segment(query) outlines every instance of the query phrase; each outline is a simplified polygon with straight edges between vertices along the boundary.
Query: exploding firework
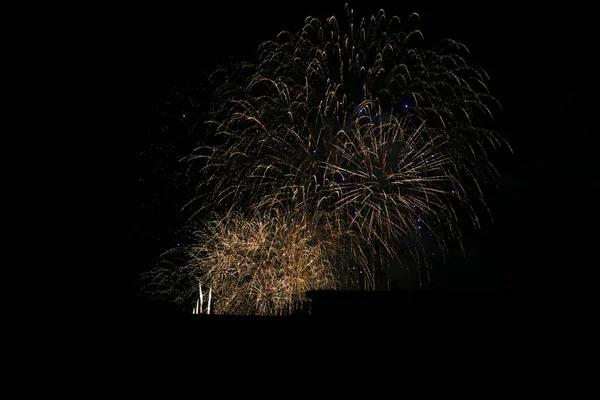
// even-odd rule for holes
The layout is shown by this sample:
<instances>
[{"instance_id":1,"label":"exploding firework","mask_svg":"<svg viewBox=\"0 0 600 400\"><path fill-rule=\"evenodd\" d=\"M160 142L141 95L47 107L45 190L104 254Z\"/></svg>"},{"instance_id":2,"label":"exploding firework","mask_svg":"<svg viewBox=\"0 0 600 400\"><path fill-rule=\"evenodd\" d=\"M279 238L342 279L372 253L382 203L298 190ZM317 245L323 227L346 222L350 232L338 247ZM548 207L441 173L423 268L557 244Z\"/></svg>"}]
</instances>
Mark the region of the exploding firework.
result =
<instances>
[{"instance_id":1,"label":"exploding firework","mask_svg":"<svg viewBox=\"0 0 600 400\"><path fill-rule=\"evenodd\" d=\"M477 222L473 201L483 201L479 181L496 174L487 154L506 143L482 125L499 105L484 85L488 75L480 68L466 62L466 46L448 39L425 49L420 31L409 27L419 19L414 13L403 24L398 17L387 18L383 11L357 23L351 10L347 8L348 23L342 28L334 16L323 22L310 16L298 33L284 32L259 47L257 63L244 62L217 71L213 76L218 84L210 117L213 137L189 157L190 168L199 170L202 177L198 197L189 203L199 211L221 211L223 216L204 226L190 228L187 244L165 254L164 264L147 274L150 292L189 306L196 303L198 283L212 289L216 313L271 315L281 313L289 307L293 297L311 289L374 288L377 274L404 252L427 266L427 253L422 239L424 230L444 251L447 238L460 238L459 211L466 208Z\"/></svg>"},{"instance_id":2,"label":"exploding firework","mask_svg":"<svg viewBox=\"0 0 600 400\"><path fill-rule=\"evenodd\" d=\"M413 13L404 25L398 17L387 18L383 11L356 24L352 10L348 9L348 24L343 30L334 16L323 22L310 16L298 33L284 32L259 46L259 61L255 64L243 63L216 73L224 82L217 91L212 121L216 137L222 139L220 145L200 148L189 160L204 160L201 190L210 194L203 204L245 210L268 215L275 209L280 211L301 209L318 217L323 225L337 228L337 236L352 231L359 240L346 241L360 268L369 274L375 255L395 256L404 243L417 243L410 252L423 251L419 238L423 228L444 248L444 237L459 237L460 231L456 228L457 208L471 209L472 200L482 200L478 179L496 173L487 157L488 149L494 149L504 144L494 133L475 123L482 118L490 117L498 102L487 92L485 71L465 61L466 47L452 40L444 40L432 48L423 48L421 31L407 27L419 17Z\"/></svg>"},{"instance_id":3,"label":"exploding firework","mask_svg":"<svg viewBox=\"0 0 600 400\"><path fill-rule=\"evenodd\" d=\"M277 315L287 312L295 299L302 296L307 290L328 289L339 289L346 277L331 261L335 258L343 257L339 245L339 238L317 226L314 217L295 215L270 216L260 215L245 217L240 214L229 213L223 218L214 219L203 226L195 225L188 227L187 245L176 248L163 255L163 265L146 274L149 284L147 291L160 297L173 299L178 304L190 306L196 303L198 296L198 283L212 290L214 312L221 314L252 315Z\"/></svg>"}]
</instances>

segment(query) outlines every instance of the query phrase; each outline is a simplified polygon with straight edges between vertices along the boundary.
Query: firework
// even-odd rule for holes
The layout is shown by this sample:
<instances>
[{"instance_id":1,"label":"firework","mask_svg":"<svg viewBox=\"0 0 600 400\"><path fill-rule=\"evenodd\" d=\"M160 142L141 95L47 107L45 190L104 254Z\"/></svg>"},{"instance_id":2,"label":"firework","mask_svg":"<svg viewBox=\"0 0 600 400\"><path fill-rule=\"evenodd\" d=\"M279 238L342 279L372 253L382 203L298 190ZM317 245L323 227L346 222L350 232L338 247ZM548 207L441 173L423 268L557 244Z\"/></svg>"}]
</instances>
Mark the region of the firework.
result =
<instances>
[{"instance_id":1,"label":"firework","mask_svg":"<svg viewBox=\"0 0 600 400\"><path fill-rule=\"evenodd\" d=\"M298 33L285 32L259 46L257 63L244 62L217 71L213 76L219 84L210 113L214 145L199 147L188 159L193 170L197 165L202 175L196 211L226 210L225 217L215 219L207 229L196 230L178 265L153 271L153 282L164 289L162 294L181 303L193 304L198 281L215 292L215 308L218 312L240 314L274 314L288 307L291 297L308 289L374 287L376 268L382 269L403 250L427 264L421 233L426 230L443 251L448 237L461 239L457 223L459 208L472 209L473 200L482 201L479 179L496 174L486 154L506 144L490 130L480 126L500 104L487 92L485 71L465 61L466 46L447 39L430 48L424 48L421 31L407 27L419 18L412 13L404 25L398 17L387 18L383 11L357 23L351 10L347 8L347 25L342 28L334 16L323 22L309 16Z\"/></svg>"},{"instance_id":2,"label":"firework","mask_svg":"<svg viewBox=\"0 0 600 400\"><path fill-rule=\"evenodd\" d=\"M214 312L221 314L252 315L277 315L289 311L294 299L303 295L307 290L328 289L340 289L343 277L331 261L344 255L339 251L339 239L317 226L314 217L296 215L258 215L249 217L229 212L225 217L214 219L209 223L202 226L197 224L191 225L188 229L187 245L173 249L163 255L163 265L147 274L150 285L147 290L159 296L174 299L178 304L186 305L197 304L199 284L212 290Z\"/></svg>"},{"instance_id":3,"label":"firework","mask_svg":"<svg viewBox=\"0 0 600 400\"><path fill-rule=\"evenodd\" d=\"M419 229L426 228L441 244L448 235L456 237L461 233L455 228L457 207L470 207L472 199L482 200L477 179L495 172L487 157L486 149L499 147L503 143L494 133L475 124L480 117L490 117L498 102L487 92L485 71L465 61L466 46L448 39L429 49L423 49L420 30L408 30L398 17L388 19L384 12L355 24L352 10L348 9L348 26L342 31L335 16L323 21L309 17L298 33L281 32L276 40L263 43L259 49L259 63L243 63L225 72L228 82L219 88L212 122L217 136L223 139L221 145L198 149L190 160L205 159L203 185L210 185L210 200L204 204L214 204L266 213L275 208L283 210L301 208L318 214L342 233L352 229L363 239L354 245L375 252L378 247L392 256L403 239L419 237ZM413 13L407 21L419 18ZM369 268L367 260L362 267Z\"/></svg>"}]
</instances>

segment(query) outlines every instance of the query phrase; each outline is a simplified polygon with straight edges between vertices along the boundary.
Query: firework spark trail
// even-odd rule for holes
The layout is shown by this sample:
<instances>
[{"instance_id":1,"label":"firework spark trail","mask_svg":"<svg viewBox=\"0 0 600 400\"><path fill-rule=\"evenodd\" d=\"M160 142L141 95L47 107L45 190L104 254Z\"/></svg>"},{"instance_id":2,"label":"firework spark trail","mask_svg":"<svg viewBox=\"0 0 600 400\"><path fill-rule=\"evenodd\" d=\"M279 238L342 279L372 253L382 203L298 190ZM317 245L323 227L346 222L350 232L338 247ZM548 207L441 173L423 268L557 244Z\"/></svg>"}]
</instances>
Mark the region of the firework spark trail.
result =
<instances>
[{"instance_id":1,"label":"firework spark trail","mask_svg":"<svg viewBox=\"0 0 600 400\"><path fill-rule=\"evenodd\" d=\"M419 17L412 13L404 25L398 17L387 18L383 11L356 24L352 10L348 9L348 26L343 30L334 16L323 22L309 16L298 33L283 32L258 47L259 63L242 63L215 73L221 83L216 92L211 124L220 144L200 148L188 158L191 162L202 161L203 180L198 190L207 192L198 211L215 206L253 213L261 218L282 218L298 212L315 222L310 234L339 239L340 243L329 241L334 249L345 245L353 263L367 274L365 282L373 282L373 258L384 259L397 256L399 244L409 241L416 243L409 251L418 259L425 259L420 230L424 226L443 250L448 237L461 237L456 224L459 206L472 210L472 200L482 201L479 180L496 173L487 156L488 148L496 149L506 144L491 131L476 125L477 120L490 117L499 104L487 91L485 71L465 61L466 46L452 40L444 40L432 48L423 48L421 31L407 28ZM237 294L251 292L264 299L266 292L260 281L273 282L268 263L261 260L254 269L251 289L238 289L230 276L213 275L215 291L229 310L252 310ZM214 239L224 241L221 223L209 235L198 239L215 246ZM242 231L250 228L234 218L228 220ZM213 257L225 250L215 247ZM206 266L206 258L195 261Z\"/></svg>"}]
</instances>

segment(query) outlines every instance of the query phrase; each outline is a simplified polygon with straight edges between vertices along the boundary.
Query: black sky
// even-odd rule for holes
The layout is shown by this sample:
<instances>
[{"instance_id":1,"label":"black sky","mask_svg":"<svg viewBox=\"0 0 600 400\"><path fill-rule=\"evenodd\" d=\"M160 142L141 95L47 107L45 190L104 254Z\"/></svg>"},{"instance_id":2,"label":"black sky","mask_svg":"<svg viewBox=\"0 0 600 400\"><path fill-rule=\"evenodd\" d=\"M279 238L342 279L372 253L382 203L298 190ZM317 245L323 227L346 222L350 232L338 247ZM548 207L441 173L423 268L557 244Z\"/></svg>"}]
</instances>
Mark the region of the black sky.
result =
<instances>
[{"instance_id":1,"label":"black sky","mask_svg":"<svg viewBox=\"0 0 600 400\"><path fill-rule=\"evenodd\" d=\"M505 288L534 293L573 289L591 266L589 259L595 242L592 186L597 178L596 156L597 138L592 136L591 121L592 44L589 11L572 4L554 8L548 6L523 9L503 2L459 5L430 5L423 2L370 2L350 5L359 13L375 13L383 7L388 15L396 14L403 18L413 11L422 15L421 28L427 40L434 41L449 37L465 43L471 52L470 60L481 65L490 75L490 89L505 108L496 118L496 128L512 145L515 155L498 157L498 166L503 177L497 190L488 192L488 201L495 220L483 218L481 230L466 232L465 246L470 261L467 265L460 256L446 267L440 267L436 276L440 284L458 288ZM225 62L229 56L240 57L251 54L260 42L273 38L281 29L297 30L307 15L326 17L332 14L343 16L343 3L309 2L286 3L277 8L255 3L157 6L136 10L128 10L115 17L115 67L124 83L118 99L125 105L127 128L119 139L125 162L122 229L120 233L124 265L115 265L124 281L123 289L129 299L134 299L139 286L137 275L151 267L179 224L174 206L178 201L158 178L140 185L140 178L148 179L149 167L139 160L150 144L165 137L155 133L160 123L159 111L174 91L191 92L200 99L202 94L196 90L203 77L217 62ZM159 193L160 200L153 213L142 205L151 203L151 193Z\"/></svg>"}]
</instances>

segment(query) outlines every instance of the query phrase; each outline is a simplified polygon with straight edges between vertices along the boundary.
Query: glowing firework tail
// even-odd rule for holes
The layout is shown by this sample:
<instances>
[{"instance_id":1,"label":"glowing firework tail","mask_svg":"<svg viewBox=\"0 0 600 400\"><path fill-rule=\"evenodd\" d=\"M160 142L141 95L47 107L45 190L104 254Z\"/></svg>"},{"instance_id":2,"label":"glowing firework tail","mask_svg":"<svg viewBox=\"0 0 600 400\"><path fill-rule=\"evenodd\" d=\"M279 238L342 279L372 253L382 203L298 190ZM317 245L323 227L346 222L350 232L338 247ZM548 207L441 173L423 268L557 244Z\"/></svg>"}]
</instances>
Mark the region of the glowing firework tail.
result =
<instances>
[{"instance_id":1,"label":"glowing firework tail","mask_svg":"<svg viewBox=\"0 0 600 400\"><path fill-rule=\"evenodd\" d=\"M212 293L212 288L209 288L209 297L208 301L207 314L210 314L211 309Z\"/></svg>"},{"instance_id":2,"label":"glowing firework tail","mask_svg":"<svg viewBox=\"0 0 600 400\"><path fill-rule=\"evenodd\" d=\"M200 309L200 313L202 313L203 301L203 296L201 283L199 280L199 293Z\"/></svg>"}]
</instances>

